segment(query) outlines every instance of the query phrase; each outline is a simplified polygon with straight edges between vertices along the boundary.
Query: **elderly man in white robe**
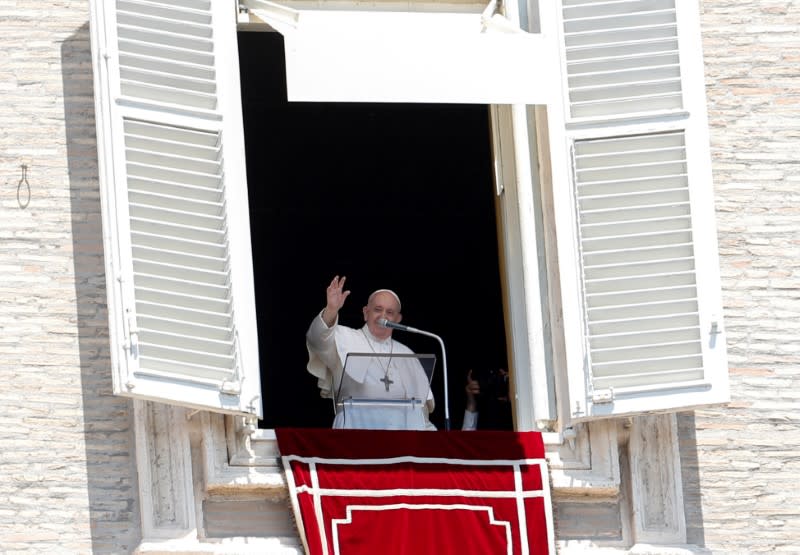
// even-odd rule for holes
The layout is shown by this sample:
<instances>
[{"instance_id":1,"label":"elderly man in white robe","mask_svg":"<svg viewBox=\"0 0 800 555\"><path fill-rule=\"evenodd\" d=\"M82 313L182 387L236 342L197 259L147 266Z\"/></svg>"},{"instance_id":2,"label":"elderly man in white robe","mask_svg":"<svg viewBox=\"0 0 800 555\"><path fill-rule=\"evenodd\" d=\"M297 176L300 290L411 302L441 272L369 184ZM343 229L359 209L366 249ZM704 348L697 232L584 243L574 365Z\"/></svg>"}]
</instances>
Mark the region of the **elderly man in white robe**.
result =
<instances>
[{"instance_id":1,"label":"elderly man in white robe","mask_svg":"<svg viewBox=\"0 0 800 555\"><path fill-rule=\"evenodd\" d=\"M309 354L308 371L317 378L321 396L335 399L336 414L333 427L338 428L435 430L428 416L434 407L429 378L411 349L392 338L392 329L381 325L380 320L398 323L402 320L400 298L391 290L383 289L373 292L363 308L364 326L357 330L338 323L338 315L351 291L344 291L345 277L335 276L326 290L327 305L312 321L306 335L307 346ZM364 356L354 364L351 353L385 355L373 357ZM416 403L405 403L412 398Z\"/></svg>"}]
</instances>

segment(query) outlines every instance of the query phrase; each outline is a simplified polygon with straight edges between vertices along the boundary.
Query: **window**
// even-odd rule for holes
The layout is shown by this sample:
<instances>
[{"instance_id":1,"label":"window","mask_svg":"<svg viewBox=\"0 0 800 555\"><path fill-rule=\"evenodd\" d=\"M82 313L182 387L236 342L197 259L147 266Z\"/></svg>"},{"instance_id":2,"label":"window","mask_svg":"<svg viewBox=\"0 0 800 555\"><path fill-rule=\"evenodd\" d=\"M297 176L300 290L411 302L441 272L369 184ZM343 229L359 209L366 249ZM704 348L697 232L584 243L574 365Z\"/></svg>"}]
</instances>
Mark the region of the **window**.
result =
<instances>
[{"instance_id":1,"label":"window","mask_svg":"<svg viewBox=\"0 0 800 555\"><path fill-rule=\"evenodd\" d=\"M491 103L497 184L500 197L507 318L522 429L538 421L570 421L656 409L673 409L727 399L725 357L715 253L705 117L696 15L671 0L581 3L564 0L560 14L543 4L538 19L543 35L511 34L508 40L493 32L462 36L462 14L407 14L432 41L424 48L407 50L422 59L438 54L443 32L463 51L445 51L455 73L426 90L425 101ZM208 0L184 0L174 3L120 1L114 6L92 2L92 31L111 335L116 393L245 415L262 416L242 130L234 5ZM255 0L252 18L264 17L291 41L288 86L302 96L328 90L339 101L364 90L360 63L387 75L406 75L407 88L374 89L370 94L421 94L405 57L378 48L353 50L351 42L329 41L332 19L354 33L393 29L385 13L268 11ZM343 64L334 72L322 72L337 47ZM505 93L477 87L493 74ZM471 5L468 20L478 28L481 12ZM538 104L539 108L496 105L508 101ZM511 64L496 64L499 52L510 55ZM337 73L352 77L343 85L335 80ZM635 330L618 322L636 320ZM552 61L563 59L563 73ZM474 47L475 60L463 56Z\"/></svg>"}]
</instances>

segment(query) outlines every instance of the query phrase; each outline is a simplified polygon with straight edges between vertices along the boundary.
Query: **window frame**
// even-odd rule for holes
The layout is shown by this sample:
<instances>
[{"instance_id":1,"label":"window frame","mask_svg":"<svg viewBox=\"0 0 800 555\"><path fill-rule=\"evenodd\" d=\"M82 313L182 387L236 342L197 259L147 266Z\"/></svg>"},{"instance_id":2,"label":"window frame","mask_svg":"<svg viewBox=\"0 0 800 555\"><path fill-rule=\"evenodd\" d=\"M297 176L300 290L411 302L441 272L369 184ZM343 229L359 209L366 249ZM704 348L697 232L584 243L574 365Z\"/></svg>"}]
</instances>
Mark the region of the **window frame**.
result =
<instances>
[{"instance_id":1,"label":"window frame","mask_svg":"<svg viewBox=\"0 0 800 555\"><path fill-rule=\"evenodd\" d=\"M698 130L691 135L692 152L702 153L697 172L710 174L704 97L695 91L702 90L702 58L695 54L699 49L699 23L696 12L679 6L681 50L686 77L685 110L626 121L580 123L567 119L566 75L561 71L560 87L546 88L541 97L549 99L547 106L493 106L493 134L500 216L502 221L506 308L515 393L515 409L518 429L559 429L586 418L611 416L654 409L672 410L727 400L726 382L711 399L702 393L688 404L657 405L649 397L622 410L573 412L573 403L588 399L583 338L575 330L583 329L574 197L566 184L571 182L570 142L582 137L678 128L691 122ZM256 344L253 288L243 162L242 119L239 98L238 68L233 64L218 64L219 103L226 116L189 109L174 109L120 96L120 72L115 64L114 27L105 23L102 1L92 1L95 80L101 84L97 95L98 145L102 180L111 184L124 182L124 152L120 126L111 121L122 113L131 118L148 118L155 112L167 123L178 126L196 126L198 116L231 139L227 176L232 184L228 194L232 238L232 258L238 261L232 276L237 293L237 316L252 322L238 328L248 334L247 343ZM222 406L207 398L201 402L188 394L169 392L158 382L146 391L133 393L124 373L124 343L131 336L130 317L135 319L133 290L119 278L133 272L125 255L130 246L126 232L127 207L114 186L107 186L103 202L110 322L116 394L180 403L196 408L259 416L262 408L250 406L261 394L251 386L258 381L257 360L248 364L249 399L240 399L238 407ZM237 60L235 5L211 2L215 16L226 22L215 41L218 59ZM540 35L549 50L563 52L561 17L552 3L539 5L540 28L550 31ZM699 258L710 265L711 278L701 284L704 297L719 299L719 286L713 280L716 243L712 225L705 223L696 227L705 239ZM697 196L705 214L714 213L710 187ZM240 13L239 24L247 26L251 16ZM727 382L721 371L713 380ZM547 72L559 73L559 69L548 66ZM724 347L724 334L717 339ZM532 308L548 305L539 312Z\"/></svg>"}]
</instances>

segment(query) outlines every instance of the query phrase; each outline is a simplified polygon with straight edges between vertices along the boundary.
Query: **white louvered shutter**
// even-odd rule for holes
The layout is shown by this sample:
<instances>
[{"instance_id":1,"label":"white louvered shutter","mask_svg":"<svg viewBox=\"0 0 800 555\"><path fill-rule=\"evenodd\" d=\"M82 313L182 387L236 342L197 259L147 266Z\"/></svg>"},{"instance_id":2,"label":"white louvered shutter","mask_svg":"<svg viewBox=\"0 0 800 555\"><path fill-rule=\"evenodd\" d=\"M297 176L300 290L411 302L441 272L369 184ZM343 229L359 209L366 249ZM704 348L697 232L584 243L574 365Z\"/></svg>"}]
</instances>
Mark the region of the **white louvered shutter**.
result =
<instances>
[{"instance_id":1,"label":"white louvered shutter","mask_svg":"<svg viewBox=\"0 0 800 555\"><path fill-rule=\"evenodd\" d=\"M562 0L558 26L562 34L563 126L551 133L569 170L562 183L555 183L555 193L574 213L558 215L560 242L568 236L575 263L562 266L567 344L570 419L580 419L656 410L671 410L728 401L727 366L723 331L702 64L696 6L674 0Z\"/></svg>"},{"instance_id":2,"label":"white louvered shutter","mask_svg":"<svg viewBox=\"0 0 800 555\"><path fill-rule=\"evenodd\" d=\"M262 416L260 388L236 41L236 17L232 3L207 0L99 0L92 2L92 40L105 251L115 393L211 410Z\"/></svg>"}]
</instances>

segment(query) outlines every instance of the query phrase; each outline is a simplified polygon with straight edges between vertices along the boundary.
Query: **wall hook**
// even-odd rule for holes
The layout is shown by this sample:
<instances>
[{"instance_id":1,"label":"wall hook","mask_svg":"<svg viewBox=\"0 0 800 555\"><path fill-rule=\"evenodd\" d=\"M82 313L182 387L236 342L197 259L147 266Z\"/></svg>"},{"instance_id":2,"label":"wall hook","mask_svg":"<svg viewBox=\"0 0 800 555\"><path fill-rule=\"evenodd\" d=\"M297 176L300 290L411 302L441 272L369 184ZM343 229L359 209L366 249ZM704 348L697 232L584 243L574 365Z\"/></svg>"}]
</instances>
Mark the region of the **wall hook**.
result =
<instances>
[{"instance_id":1,"label":"wall hook","mask_svg":"<svg viewBox=\"0 0 800 555\"><path fill-rule=\"evenodd\" d=\"M21 165L22 176L18 184L17 191L17 199L19 206L23 209L27 208L30 202L31 198L31 189L30 185L28 181L27 172L28 167L25 163ZM23 203L22 197L22 193L23 183L27 189L26 194L26 199Z\"/></svg>"}]
</instances>

